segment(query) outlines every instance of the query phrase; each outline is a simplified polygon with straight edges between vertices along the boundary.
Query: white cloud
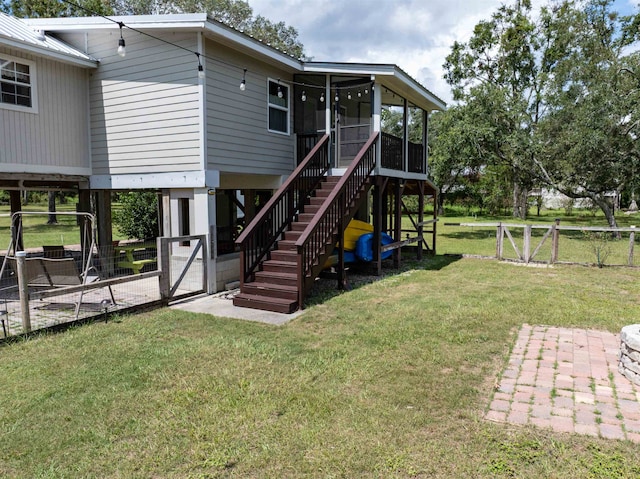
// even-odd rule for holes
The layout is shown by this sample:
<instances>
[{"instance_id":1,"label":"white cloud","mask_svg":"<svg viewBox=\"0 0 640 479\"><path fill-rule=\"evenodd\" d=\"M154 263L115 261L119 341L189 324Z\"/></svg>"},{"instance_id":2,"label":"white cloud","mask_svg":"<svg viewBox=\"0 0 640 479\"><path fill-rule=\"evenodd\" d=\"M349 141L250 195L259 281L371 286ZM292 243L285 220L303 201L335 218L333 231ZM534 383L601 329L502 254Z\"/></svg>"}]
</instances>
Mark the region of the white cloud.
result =
<instances>
[{"instance_id":1,"label":"white cloud","mask_svg":"<svg viewBox=\"0 0 640 479\"><path fill-rule=\"evenodd\" d=\"M300 41L304 44L306 53L318 61L383 63L394 63L448 103L451 99L450 89L443 78L444 73L442 66L454 41L467 41L478 21L490 18L491 14L502 4L502 0L261 0L248 0L255 14L260 14L273 21L282 21L298 30ZM636 0L616 0L616 5L621 12L627 14L637 10ZM543 0L533 0L534 11L547 2Z\"/></svg>"}]
</instances>

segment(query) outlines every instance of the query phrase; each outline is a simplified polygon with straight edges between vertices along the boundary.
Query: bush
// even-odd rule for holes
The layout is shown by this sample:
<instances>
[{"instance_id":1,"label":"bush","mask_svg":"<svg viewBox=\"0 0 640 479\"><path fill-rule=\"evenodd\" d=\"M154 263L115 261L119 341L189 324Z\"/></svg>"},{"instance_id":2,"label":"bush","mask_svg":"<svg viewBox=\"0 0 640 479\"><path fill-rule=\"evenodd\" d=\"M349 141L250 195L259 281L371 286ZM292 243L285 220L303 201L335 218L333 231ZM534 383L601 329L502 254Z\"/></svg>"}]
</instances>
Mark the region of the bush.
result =
<instances>
[{"instance_id":1,"label":"bush","mask_svg":"<svg viewBox=\"0 0 640 479\"><path fill-rule=\"evenodd\" d=\"M127 236L127 238L135 238L142 239L146 238L157 237L159 233L158 220L158 206L156 193L151 191L136 191L118 195L122 208L113 212L113 221L123 235Z\"/></svg>"}]
</instances>

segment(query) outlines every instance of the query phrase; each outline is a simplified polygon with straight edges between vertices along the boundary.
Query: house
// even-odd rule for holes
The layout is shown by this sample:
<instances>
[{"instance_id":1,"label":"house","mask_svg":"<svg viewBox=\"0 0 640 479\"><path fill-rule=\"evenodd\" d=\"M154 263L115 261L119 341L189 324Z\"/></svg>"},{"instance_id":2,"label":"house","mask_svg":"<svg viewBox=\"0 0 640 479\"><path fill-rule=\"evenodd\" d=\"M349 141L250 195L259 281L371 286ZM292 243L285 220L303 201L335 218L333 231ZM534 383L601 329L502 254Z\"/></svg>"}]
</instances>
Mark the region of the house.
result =
<instances>
[{"instance_id":1,"label":"house","mask_svg":"<svg viewBox=\"0 0 640 479\"><path fill-rule=\"evenodd\" d=\"M446 107L442 101L395 65L305 62L200 13L156 16L100 17L15 20L3 14L0 20L29 39L21 41L0 36L0 56L8 65L27 65L33 84L31 106L17 105L18 97L0 103L0 119L22 133L3 130L3 145L13 142L0 161L6 186L31 187L30 173L39 172L33 180L54 182L57 188L72 183L84 196L80 208L87 208L92 194L99 220L98 243L111 244L110 200L112 191L151 190L160 192L163 236L206 235L210 246L207 260L208 292L218 291L239 278L244 286L255 281L258 270L286 268L288 255L280 251L280 260L271 259L274 249L299 236L313 220L312 210L324 209L304 205L320 188L332 196L324 178L336 186L345 175L360 176L354 190L340 223L355 216L369 221L369 209L376 209L376 235L388 230L400 244L402 196L408 194L434 198L437 188L429 181L426 144L428 113ZM403 112L405 137L399 139L381 132L381 111L386 108ZM284 310L302 306L305 286L288 284L266 292L266 296L295 296ZM317 275L317 263L331 253L332 237L307 260L315 266L305 274ZM413 144L408 137L410 119L422 118L422 140ZM350 170L363 156L370 158L365 173ZM307 168L298 182L290 177L304 162ZM345 230L333 224L324 227L330 236ZM283 196L288 198L285 215L273 213L281 206ZM22 135L37 137L38 149ZM416 225L422 243L423 220ZM275 193L285 184L290 193ZM250 303L259 292L246 293ZM309 162L323 163L309 169ZM300 234L286 232L296 227ZM25 138L18 145L13 138Z\"/></svg>"},{"instance_id":2,"label":"house","mask_svg":"<svg viewBox=\"0 0 640 479\"><path fill-rule=\"evenodd\" d=\"M91 175L88 98L90 73L98 69L98 61L89 55L37 30L29 27L22 21L0 13L0 189L8 191L13 211L20 210L20 191L29 189L42 190L73 190L79 193L87 209L89 197L89 179Z\"/></svg>"}]
</instances>

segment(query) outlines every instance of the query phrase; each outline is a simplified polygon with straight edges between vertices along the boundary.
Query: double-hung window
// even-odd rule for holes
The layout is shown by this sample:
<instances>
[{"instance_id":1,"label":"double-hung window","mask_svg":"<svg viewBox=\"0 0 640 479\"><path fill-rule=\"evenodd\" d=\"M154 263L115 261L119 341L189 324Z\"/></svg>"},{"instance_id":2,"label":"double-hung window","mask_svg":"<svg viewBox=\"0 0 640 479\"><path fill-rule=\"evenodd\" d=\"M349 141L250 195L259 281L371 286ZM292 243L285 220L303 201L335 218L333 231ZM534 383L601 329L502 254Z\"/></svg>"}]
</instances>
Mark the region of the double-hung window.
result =
<instances>
[{"instance_id":1,"label":"double-hung window","mask_svg":"<svg viewBox=\"0 0 640 479\"><path fill-rule=\"evenodd\" d=\"M269 80L268 81L268 131L278 133L289 134L289 87L278 81Z\"/></svg>"},{"instance_id":2,"label":"double-hung window","mask_svg":"<svg viewBox=\"0 0 640 479\"><path fill-rule=\"evenodd\" d=\"M19 110L30 111L35 111L36 107L35 102L35 92L34 63L27 61L13 58L0 55L0 107Z\"/></svg>"}]
</instances>

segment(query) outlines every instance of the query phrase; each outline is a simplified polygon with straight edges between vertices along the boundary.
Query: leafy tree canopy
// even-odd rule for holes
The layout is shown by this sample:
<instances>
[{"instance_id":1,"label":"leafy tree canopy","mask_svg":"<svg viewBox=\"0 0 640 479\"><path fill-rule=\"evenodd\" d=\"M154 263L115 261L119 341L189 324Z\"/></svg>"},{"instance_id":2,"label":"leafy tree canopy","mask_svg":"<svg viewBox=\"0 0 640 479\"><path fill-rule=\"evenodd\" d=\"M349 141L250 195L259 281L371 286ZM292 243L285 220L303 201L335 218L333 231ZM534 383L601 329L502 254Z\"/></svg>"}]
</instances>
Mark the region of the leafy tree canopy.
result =
<instances>
[{"instance_id":1,"label":"leafy tree canopy","mask_svg":"<svg viewBox=\"0 0 640 479\"><path fill-rule=\"evenodd\" d=\"M511 5L504 5L488 20L479 22L468 42L454 44L445 64L446 78L452 87L455 99L464 107L455 112L456 121L464 123L463 127L448 125L437 134L443 145L433 145L437 162L448 166L461 147L451 139L457 128L475 134L457 137L469 142L464 151L474 151L480 164L488 170L507 172L513 188L514 215L524 217L528 189L546 184L573 198L589 198L602 209L612 226L615 220L607 199L608 194L630 186L637 171L639 122L637 109L639 86L638 54L633 48L640 34L640 15L624 17L612 10L613 0L563 1L555 2L534 15L529 0L520 0ZM464 154L455 161L468 160L468 154Z\"/></svg>"}]
</instances>

